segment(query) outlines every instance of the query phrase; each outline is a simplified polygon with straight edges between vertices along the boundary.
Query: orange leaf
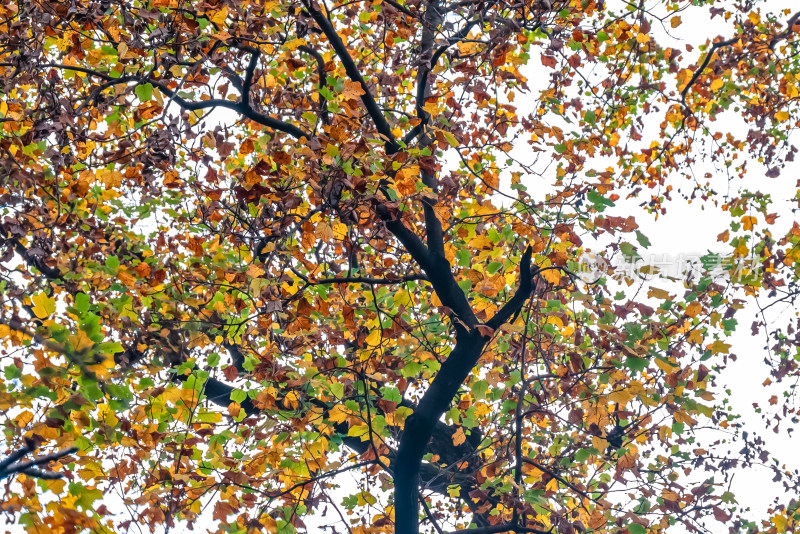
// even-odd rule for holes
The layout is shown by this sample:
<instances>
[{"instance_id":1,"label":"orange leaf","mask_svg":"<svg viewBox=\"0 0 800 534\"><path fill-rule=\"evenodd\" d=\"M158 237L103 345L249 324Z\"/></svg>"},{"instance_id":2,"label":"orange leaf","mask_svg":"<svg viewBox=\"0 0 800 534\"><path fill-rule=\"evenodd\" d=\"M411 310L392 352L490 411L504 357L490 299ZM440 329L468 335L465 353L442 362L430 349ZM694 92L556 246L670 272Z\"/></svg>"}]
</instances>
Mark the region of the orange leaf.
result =
<instances>
[{"instance_id":1,"label":"orange leaf","mask_svg":"<svg viewBox=\"0 0 800 534\"><path fill-rule=\"evenodd\" d=\"M452 438L454 446L458 446L465 442L466 438L463 427L459 427L453 435Z\"/></svg>"},{"instance_id":2,"label":"orange leaf","mask_svg":"<svg viewBox=\"0 0 800 534\"><path fill-rule=\"evenodd\" d=\"M348 80L344 80L344 87L342 92L342 96L347 99L356 99L360 98L360 96L366 94L360 83L354 81Z\"/></svg>"}]
</instances>

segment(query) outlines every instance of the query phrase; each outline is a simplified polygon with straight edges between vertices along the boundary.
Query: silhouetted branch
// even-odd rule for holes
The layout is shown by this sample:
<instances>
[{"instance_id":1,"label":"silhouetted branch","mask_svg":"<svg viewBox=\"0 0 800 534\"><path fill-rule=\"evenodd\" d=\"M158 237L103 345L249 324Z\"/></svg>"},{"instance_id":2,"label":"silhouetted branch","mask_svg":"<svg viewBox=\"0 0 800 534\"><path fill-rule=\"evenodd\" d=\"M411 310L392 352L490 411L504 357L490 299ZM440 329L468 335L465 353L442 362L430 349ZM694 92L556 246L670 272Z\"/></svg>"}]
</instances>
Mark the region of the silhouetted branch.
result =
<instances>
[{"instance_id":1,"label":"silhouetted branch","mask_svg":"<svg viewBox=\"0 0 800 534\"><path fill-rule=\"evenodd\" d=\"M18 462L25 456L34 452L37 448L33 442L29 441L24 447L11 454L4 460L0 462L0 480L19 473L24 474L30 477L50 480L63 477L63 473L58 473L37 468L79 451L77 447L72 447L59 451L25 462Z\"/></svg>"}]
</instances>

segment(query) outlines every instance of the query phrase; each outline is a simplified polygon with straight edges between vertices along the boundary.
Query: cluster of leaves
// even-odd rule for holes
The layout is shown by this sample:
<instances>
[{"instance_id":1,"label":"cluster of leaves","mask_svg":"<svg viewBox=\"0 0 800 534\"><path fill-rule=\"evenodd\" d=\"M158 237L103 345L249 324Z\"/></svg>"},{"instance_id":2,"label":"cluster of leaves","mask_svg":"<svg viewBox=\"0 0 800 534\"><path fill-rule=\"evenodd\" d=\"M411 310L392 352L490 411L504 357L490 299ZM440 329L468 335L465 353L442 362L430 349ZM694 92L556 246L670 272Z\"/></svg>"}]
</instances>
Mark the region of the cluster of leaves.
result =
<instances>
[{"instance_id":1,"label":"cluster of leaves","mask_svg":"<svg viewBox=\"0 0 800 534\"><path fill-rule=\"evenodd\" d=\"M757 528L727 488L733 466L767 462L761 442L751 440L737 457L701 448L694 431L701 423L733 432L738 422L712 381L728 361L737 310L765 291L794 303L800 256L798 223L781 239L770 234L770 198L753 191L732 199L716 192L720 183L745 175L751 153L776 177L797 150L788 141L798 117L791 106L798 93L797 14L764 12L750 2L664 1L655 5L597 0L362 0L332 3L305 0L0 1L0 182L2 273L0 410L9 452L32 439L59 454L67 480L23 474L8 480L0 513L30 528L61 532L167 528L211 515L216 532L294 532L328 521L333 531L415 533L472 526L473 532L656 533L678 526L700 529L707 518L729 524L732 531ZM734 257L758 256L764 270L728 283L704 275L668 291L649 284L642 294L617 289L610 277L586 281L578 266L590 248L604 263L651 245L625 204L646 217L665 214L674 194L728 211L736 219L719 240L732 244ZM731 34L702 45L699 55L660 44L682 29L681 18L700 11L724 21ZM799 325L774 332L775 376L797 374ZM763 527L781 533L799 523L796 505L782 503ZM744 137L714 130L716 119L742 120ZM701 181L693 174L697 162L714 167ZM790 489L797 479L775 466Z\"/></svg>"}]
</instances>

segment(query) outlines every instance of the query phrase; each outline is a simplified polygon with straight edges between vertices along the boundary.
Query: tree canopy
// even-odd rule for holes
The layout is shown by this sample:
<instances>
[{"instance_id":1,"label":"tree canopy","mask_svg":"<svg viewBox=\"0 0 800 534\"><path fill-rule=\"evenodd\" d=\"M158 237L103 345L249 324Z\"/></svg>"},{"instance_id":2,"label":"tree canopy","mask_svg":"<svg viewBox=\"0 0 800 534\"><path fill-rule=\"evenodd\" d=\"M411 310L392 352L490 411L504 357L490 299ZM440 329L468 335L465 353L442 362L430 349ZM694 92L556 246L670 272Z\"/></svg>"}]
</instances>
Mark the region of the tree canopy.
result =
<instances>
[{"instance_id":1,"label":"tree canopy","mask_svg":"<svg viewBox=\"0 0 800 534\"><path fill-rule=\"evenodd\" d=\"M738 327L768 340L764 355L753 355L753 388L765 381L786 385L763 412L777 432L796 420L793 390L800 350L796 312L800 227L782 201L798 203L798 185L785 168L794 160L800 86L799 15L771 1L462 0L1 0L0 5L0 291L0 404L3 440L3 518L37 532L121 532L189 528L221 532L476 533L655 533L690 530L784 532L798 527L797 474L772 457L758 426L745 424L717 382L736 355L731 337ZM717 229L719 254L704 255L690 276L665 277L643 259L651 243L643 226L662 224L688 203L700 203ZM776 502L765 516L753 517L729 485L736 468L758 466L774 471ZM699 18L721 34L706 41L683 22ZM761 306L753 325L740 325L742 310Z\"/></svg>"}]
</instances>

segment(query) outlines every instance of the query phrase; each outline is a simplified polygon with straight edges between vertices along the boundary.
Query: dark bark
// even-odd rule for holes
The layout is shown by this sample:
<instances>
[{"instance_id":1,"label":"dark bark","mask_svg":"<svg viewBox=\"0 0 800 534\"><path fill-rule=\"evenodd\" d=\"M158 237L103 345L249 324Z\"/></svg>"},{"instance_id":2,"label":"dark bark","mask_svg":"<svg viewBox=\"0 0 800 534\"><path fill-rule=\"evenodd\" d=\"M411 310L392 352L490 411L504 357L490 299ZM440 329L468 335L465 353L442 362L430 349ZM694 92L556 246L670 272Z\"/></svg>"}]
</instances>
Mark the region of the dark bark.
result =
<instances>
[{"instance_id":1,"label":"dark bark","mask_svg":"<svg viewBox=\"0 0 800 534\"><path fill-rule=\"evenodd\" d=\"M462 330L455 347L442 366L414 412L406 420L405 425L400 441L397 458L397 470L394 477L395 487L395 533L400 534L415 534L419 532L418 498L420 465L436 424L448 408L452 400L478 360L489 338L481 335L477 330L471 331Z\"/></svg>"},{"instance_id":2,"label":"dark bark","mask_svg":"<svg viewBox=\"0 0 800 534\"><path fill-rule=\"evenodd\" d=\"M78 451L77 447L72 447L64 450L55 452L26 462L19 462L23 457L35 451L38 446L36 443L30 440L24 447L12 453L5 459L0 462L0 480L4 479L17 473L24 474L30 477L49 480L60 478L64 475L61 473L43 470L40 467L74 453Z\"/></svg>"}]
</instances>

